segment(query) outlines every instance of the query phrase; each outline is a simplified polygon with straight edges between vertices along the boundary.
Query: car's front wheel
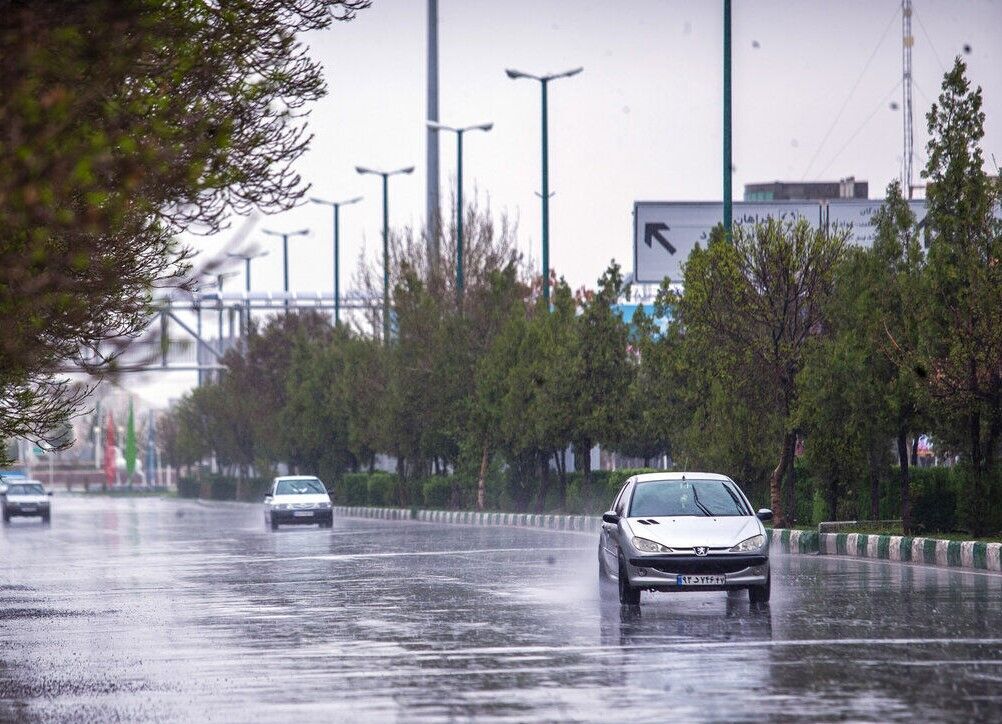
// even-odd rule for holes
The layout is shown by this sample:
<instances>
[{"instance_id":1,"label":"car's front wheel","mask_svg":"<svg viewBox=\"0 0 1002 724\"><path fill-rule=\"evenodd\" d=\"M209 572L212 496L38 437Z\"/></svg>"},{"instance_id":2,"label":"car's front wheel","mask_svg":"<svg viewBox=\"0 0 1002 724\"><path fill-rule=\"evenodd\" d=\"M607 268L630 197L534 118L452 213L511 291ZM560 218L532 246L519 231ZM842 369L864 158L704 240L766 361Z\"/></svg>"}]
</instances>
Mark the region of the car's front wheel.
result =
<instances>
[{"instance_id":1,"label":"car's front wheel","mask_svg":"<svg viewBox=\"0 0 1002 724\"><path fill-rule=\"evenodd\" d=\"M767 576L766 584L759 586L751 586L748 590L750 603L757 604L761 604L768 603L770 599L771 589L771 571Z\"/></svg>"},{"instance_id":2,"label":"car's front wheel","mask_svg":"<svg viewBox=\"0 0 1002 724\"><path fill-rule=\"evenodd\" d=\"M274 516L270 516L270 526L272 531L274 531L278 530L279 526L278 522L275 518Z\"/></svg>"},{"instance_id":3,"label":"car's front wheel","mask_svg":"<svg viewBox=\"0 0 1002 724\"><path fill-rule=\"evenodd\" d=\"M634 606L639 605L641 594L641 590L630 585L626 570L626 561L620 554L619 563L618 584L620 604L625 605Z\"/></svg>"}]
</instances>

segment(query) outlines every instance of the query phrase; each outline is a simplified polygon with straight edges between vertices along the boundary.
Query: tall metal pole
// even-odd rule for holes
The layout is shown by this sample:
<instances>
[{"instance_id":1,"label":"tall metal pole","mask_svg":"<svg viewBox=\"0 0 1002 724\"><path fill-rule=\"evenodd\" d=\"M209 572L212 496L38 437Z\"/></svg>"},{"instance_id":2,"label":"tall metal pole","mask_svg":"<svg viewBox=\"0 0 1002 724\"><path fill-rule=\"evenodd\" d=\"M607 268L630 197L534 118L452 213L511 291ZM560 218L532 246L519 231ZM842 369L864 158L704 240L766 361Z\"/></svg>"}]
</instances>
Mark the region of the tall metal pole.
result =
<instances>
[{"instance_id":1,"label":"tall metal pole","mask_svg":"<svg viewBox=\"0 0 1002 724\"><path fill-rule=\"evenodd\" d=\"M197 376L198 386L203 386L202 355L202 326L201 301L200 298L196 311L196 335L197 339L196 350L196 364L198 368Z\"/></svg>"},{"instance_id":2,"label":"tall metal pole","mask_svg":"<svg viewBox=\"0 0 1002 724\"><path fill-rule=\"evenodd\" d=\"M902 60L903 126L903 190L907 199L912 199L913 195L912 185L913 165L913 125L912 102L912 48L914 41L911 28L912 6L911 0L902 0Z\"/></svg>"},{"instance_id":3,"label":"tall metal pole","mask_svg":"<svg viewBox=\"0 0 1002 724\"><path fill-rule=\"evenodd\" d=\"M287 312L289 305L288 295L289 291L289 276L288 253L288 234L284 233L282 234L283 246L283 267L284 289L286 296L284 304Z\"/></svg>"},{"instance_id":4,"label":"tall metal pole","mask_svg":"<svg viewBox=\"0 0 1002 724\"><path fill-rule=\"evenodd\" d=\"M723 59L723 221L726 238L730 239L732 232L732 129L731 102L731 0L724 0Z\"/></svg>"},{"instance_id":5,"label":"tall metal pole","mask_svg":"<svg viewBox=\"0 0 1002 724\"><path fill-rule=\"evenodd\" d=\"M582 66L564 72L540 76L508 68L505 72L510 79L518 79L525 78L539 81L541 85L542 187L541 199L542 203L542 251L543 295L548 307L550 295L549 280L550 273L549 252L549 200L550 196L548 178L548 82L555 79L572 77L583 71Z\"/></svg>"},{"instance_id":6,"label":"tall metal pole","mask_svg":"<svg viewBox=\"0 0 1002 724\"><path fill-rule=\"evenodd\" d=\"M437 266L439 255L440 208L439 189L439 137L437 128L429 127L425 130L427 134L426 221L428 236L428 253L433 268ZM427 110L427 119L438 122L438 31L437 0L428 0Z\"/></svg>"},{"instance_id":7,"label":"tall metal pole","mask_svg":"<svg viewBox=\"0 0 1002 724\"><path fill-rule=\"evenodd\" d=\"M249 293L251 288L251 257L245 257L245 291Z\"/></svg>"},{"instance_id":8,"label":"tall metal pole","mask_svg":"<svg viewBox=\"0 0 1002 724\"><path fill-rule=\"evenodd\" d=\"M462 303L464 279L463 270L463 202L462 198L463 164L463 128L456 132L457 138L457 200L456 221L457 227L456 274L457 306L461 309Z\"/></svg>"},{"instance_id":9,"label":"tall metal pole","mask_svg":"<svg viewBox=\"0 0 1002 724\"><path fill-rule=\"evenodd\" d=\"M384 279L383 310L383 338L384 344L389 342L389 260L388 237L388 173L382 173L383 199L383 273Z\"/></svg>"},{"instance_id":10,"label":"tall metal pole","mask_svg":"<svg viewBox=\"0 0 1002 724\"><path fill-rule=\"evenodd\" d=\"M549 254L549 200L548 169L548 110L547 97L548 79L544 78L541 82L541 91L542 109L541 113L542 179L542 261L543 283L543 294L547 309L549 308L550 293L549 280L550 275Z\"/></svg>"},{"instance_id":11,"label":"tall metal pole","mask_svg":"<svg viewBox=\"0 0 1002 724\"><path fill-rule=\"evenodd\" d=\"M340 321L340 296L339 273L339 212L340 204L333 204L334 226L334 294L335 316L335 326L338 326Z\"/></svg>"}]
</instances>

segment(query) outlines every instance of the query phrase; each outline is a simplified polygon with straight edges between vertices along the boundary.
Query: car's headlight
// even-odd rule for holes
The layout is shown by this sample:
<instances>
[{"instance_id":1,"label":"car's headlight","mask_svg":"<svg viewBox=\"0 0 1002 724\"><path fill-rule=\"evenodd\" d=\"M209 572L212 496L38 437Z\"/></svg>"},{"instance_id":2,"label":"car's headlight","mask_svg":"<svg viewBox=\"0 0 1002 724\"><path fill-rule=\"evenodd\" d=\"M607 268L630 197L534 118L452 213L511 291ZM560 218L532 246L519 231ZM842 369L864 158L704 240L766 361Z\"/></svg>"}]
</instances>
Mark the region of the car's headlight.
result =
<instances>
[{"instance_id":1,"label":"car's headlight","mask_svg":"<svg viewBox=\"0 0 1002 724\"><path fill-rule=\"evenodd\" d=\"M730 549L731 552L745 552L760 549L765 543L765 536L761 534L758 534L739 543Z\"/></svg>"},{"instance_id":2,"label":"car's headlight","mask_svg":"<svg viewBox=\"0 0 1002 724\"><path fill-rule=\"evenodd\" d=\"M672 549L656 542L644 538L634 537L632 541L633 546L638 550L644 552L657 553L661 552L668 553L672 552Z\"/></svg>"},{"instance_id":3,"label":"car's headlight","mask_svg":"<svg viewBox=\"0 0 1002 724\"><path fill-rule=\"evenodd\" d=\"M327 509L331 508L331 503L329 502L320 502L315 505L319 509Z\"/></svg>"},{"instance_id":4,"label":"car's headlight","mask_svg":"<svg viewBox=\"0 0 1002 724\"><path fill-rule=\"evenodd\" d=\"M278 503L272 503L272 507L275 509L282 510L286 509L290 506L288 504Z\"/></svg>"}]
</instances>

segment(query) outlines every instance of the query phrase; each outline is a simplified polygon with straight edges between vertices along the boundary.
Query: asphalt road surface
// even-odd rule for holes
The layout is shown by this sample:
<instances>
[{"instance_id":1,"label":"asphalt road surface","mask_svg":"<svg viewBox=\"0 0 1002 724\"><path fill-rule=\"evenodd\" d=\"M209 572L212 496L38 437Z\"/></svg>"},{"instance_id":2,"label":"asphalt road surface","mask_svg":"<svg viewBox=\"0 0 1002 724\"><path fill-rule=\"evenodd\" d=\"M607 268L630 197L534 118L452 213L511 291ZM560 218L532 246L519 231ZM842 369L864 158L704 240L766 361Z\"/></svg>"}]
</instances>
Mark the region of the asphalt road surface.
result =
<instances>
[{"instance_id":1,"label":"asphalt road surface","mask_svg":"<svg viewBox=\"0 0 1002 724\"><path fill-rule=\"evenodd\" d=\"M55 497L52 527L16 518L0 535L0 719L23 721L443 720L554 721L989 720L1002 718L1002 577L866 560L774 555L773 601L765 610L752 610L744 593L646 594L638 613L600 602L596 578L596 535L335 518L333 531L312 527L267 531L258 506L161 500Z\"/></svg>"}]
</instances>

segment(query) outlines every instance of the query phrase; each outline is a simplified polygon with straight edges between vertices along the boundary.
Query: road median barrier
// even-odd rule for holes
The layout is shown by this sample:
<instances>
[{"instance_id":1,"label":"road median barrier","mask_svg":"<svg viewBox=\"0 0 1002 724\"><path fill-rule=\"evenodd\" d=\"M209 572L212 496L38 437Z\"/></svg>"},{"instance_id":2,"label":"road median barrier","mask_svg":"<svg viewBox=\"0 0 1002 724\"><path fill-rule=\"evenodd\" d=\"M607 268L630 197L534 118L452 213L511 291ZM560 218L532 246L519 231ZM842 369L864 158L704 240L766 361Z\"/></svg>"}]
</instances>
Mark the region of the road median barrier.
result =
<instances>
[{"instance_id":1,"label":"road median barrier","mask_svg":"<svg viewBox=\"0 0 1002 724\"><path fill-rule=\"evenodd\" d=\"M769 529L771 550L787 553L816 554L907 562L944 567L1002 572L1002 543L990 543L979 541L959 541L912 536L833 532L820 533L813 530Z\"/></svg>"},{"instance_id":2,"label":"road median barrier","mask_svg":"<svg viewBox=\"0 0 1002 724\"><path fill-rule=\"evenodd\" d=\"M333 506L335 516L400 520L414 520L422 522L457 524L479 526L508 527L523 527L576 532L597 532L601 525L601 517L578 515L537 514L472 511L457 511L349 506Z\"/></svg>"},{"instance_id":3,"label":"road median barrier","mask_svg":"<svg viewBox=\"0 0 1002 724\"><path fill-rule=\"evenodd\" d=\"M855 533L820 533L816 530L767 529L772 552L842 556L917 563L945 567L1002 572L1002 544L976 541L955 541L920 537ZM351 506L334 506L333 511L337 516L391 520L413 520L423 522L498 527L519 527L578 532L597 532L602 524L599 516L437 510Z\"/></svg>"}]
</instances>

